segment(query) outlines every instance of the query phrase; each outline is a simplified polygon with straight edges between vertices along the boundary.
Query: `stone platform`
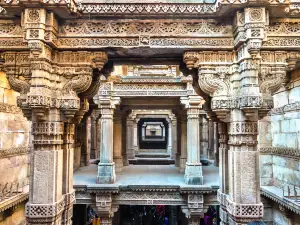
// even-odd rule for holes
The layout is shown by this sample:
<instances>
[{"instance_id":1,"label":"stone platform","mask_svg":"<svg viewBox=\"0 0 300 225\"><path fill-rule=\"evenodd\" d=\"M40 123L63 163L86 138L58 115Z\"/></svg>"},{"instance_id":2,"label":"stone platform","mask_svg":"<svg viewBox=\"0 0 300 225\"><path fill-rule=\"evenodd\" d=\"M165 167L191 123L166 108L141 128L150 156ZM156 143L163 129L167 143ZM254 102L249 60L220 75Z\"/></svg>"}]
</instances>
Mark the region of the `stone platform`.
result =
<instances>
[{"instance_id":1,"label":"stone platform","mask_svg":"<svg viewBox=\"0 0 300 225\"><path fill-rule=\"evenodd\" d=\"M204 185L189 185L185 184L184 179L184 174L179 172L175 165L131 165L124 167L123 171L117 174L116 182L113 184L96 184L97 169L97 165L93 164L88 166L79 168L74 174L74 179L73 181L74 187L83 185L97 187L111 187L131 185L155 185L189 187L201 187L201 189L206 187L209 189L218 189L219 185L219 180L218 167L210 166L203 166Z\"/></svg>"}]
</instances>

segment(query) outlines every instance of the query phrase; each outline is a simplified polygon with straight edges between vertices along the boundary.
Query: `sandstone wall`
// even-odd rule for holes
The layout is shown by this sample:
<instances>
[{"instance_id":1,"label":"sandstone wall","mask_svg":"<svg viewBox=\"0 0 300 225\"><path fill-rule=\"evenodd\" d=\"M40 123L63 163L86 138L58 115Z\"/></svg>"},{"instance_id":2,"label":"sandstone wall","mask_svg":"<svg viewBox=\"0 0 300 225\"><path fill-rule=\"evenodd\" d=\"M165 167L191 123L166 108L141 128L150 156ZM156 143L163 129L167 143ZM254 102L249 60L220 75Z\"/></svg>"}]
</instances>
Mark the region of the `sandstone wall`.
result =
<instances>
[{"instance_id":1,"label":"sandstone wall","mask_svg":"<svg viewBox=\"0 0 300 225\"><path fill-rule=\"evenodd\" d=\"M266 150L265 154L260 156L260 162L261 166L260 170L261 176L261 185L273 185L277 186L292 185L300 186L300 162L299 158L300 154L300 69L291 74L291 81L287 89L282 89L274 95L274 110L272 110L271 114L259 122L259 131L260 133L258 137L259 147Z\"/></svg>"},{"instance_id":2,"label":"sandstone wall","mask_svg":"<svg viewBox=\"0 0 300 225\"><path fill-rule=\"evenodd\" d=\"M30 159L29 152L31 140L31 133L30 135L31 124L23 115L20 109L16 105L16 101L18 93L12 90L9 85L4 73L0 73L0 188L1 194L5 186L9 187L13 184L19 183L19 186L24 185L24 186L28 185L29 169L29 165ZM24 202L0 213L0 225L14 225L25 224L24 207ZM5 201L9 196L5 197L1 196L0 201Z\"/></svg>"}]
</instances>

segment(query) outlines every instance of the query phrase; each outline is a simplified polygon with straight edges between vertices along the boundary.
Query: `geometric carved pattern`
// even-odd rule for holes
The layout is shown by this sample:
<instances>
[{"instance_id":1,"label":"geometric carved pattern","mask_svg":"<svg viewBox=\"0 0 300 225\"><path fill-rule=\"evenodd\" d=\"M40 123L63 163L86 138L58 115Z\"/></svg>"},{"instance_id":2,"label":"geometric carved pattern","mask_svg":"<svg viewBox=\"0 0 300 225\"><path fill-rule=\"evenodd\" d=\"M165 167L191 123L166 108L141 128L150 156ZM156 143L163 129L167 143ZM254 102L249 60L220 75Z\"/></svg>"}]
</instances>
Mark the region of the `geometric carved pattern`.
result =
<instances>
[{"instance_id":1,"label":"geometric carved pattern","mask_svg":"<svg viewBox=\"0 0 300 225\"><path fill-rule=\"evenodd\" d=\"M59 214L63 211L64 207L64 199L60 200L62 201L52 204L33 204L27 203L26 205L26 209L25 211L26 217L35 218L42 218L53 217Z\"/></svg>"}]
</instances>

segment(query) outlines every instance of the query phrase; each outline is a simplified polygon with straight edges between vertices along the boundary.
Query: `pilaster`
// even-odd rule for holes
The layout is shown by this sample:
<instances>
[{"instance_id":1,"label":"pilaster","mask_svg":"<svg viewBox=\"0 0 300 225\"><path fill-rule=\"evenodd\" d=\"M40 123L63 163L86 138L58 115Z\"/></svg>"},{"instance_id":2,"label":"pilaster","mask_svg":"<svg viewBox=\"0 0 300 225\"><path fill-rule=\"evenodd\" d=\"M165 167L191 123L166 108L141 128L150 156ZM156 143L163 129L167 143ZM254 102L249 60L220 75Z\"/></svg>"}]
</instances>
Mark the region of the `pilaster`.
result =
<instances>
[{"instance_id":1,"label":"pilaster","mask_svg":"<svg viewBox=\"0 0 300 225\"><path fill-rule=\"evenodd\" d=\"M181 102L187 110L187 159L185 173L185 182L188 184L203 184L202 167L200 160L200 136L199 115L203 100L200 96L190 96L187 98L181 98Z\"/></svg>"},{"instance_id":2,"label":"pilaster","mask_svg":"<svg viewBox=\"0 0 300 225\"><path fill-rule=\"evenodd\" d=\"M188 225L196 225L200 224L200 217L201 219L204 215L203 206L204 200L203 195L199 194L188 194L187 199L188 204L187 206L183 206L181 207L182 211L185 215L188 220Z\"/></svg>"}]
</instances>

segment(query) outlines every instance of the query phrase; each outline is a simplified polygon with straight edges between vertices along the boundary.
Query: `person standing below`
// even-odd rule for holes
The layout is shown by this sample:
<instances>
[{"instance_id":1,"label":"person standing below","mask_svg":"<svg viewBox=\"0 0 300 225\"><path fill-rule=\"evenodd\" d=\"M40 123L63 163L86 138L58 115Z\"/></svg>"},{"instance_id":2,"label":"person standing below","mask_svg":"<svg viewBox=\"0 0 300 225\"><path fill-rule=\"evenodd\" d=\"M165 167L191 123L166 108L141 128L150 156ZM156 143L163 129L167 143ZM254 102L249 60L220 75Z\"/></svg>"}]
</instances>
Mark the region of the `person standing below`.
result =
<instances>
[{"instance_id":1,"label":"person standing below","mask_svg":"<svg viewBox=\"0 0 300 225\"><path fill-rule=\"evenodd\" d=\"M100 219L96 213L94 220L93 218L93 222L92 225L100 225Z\"/></svg>"}]
</instances>

